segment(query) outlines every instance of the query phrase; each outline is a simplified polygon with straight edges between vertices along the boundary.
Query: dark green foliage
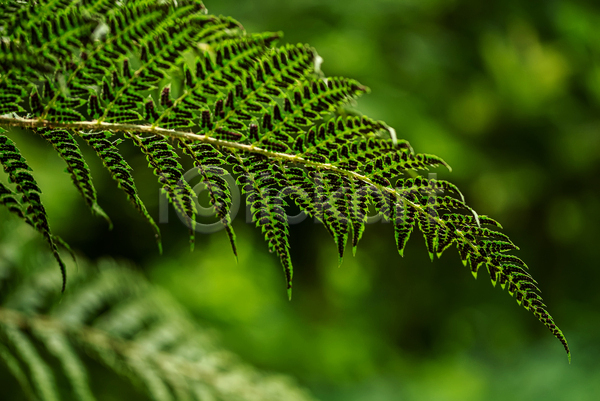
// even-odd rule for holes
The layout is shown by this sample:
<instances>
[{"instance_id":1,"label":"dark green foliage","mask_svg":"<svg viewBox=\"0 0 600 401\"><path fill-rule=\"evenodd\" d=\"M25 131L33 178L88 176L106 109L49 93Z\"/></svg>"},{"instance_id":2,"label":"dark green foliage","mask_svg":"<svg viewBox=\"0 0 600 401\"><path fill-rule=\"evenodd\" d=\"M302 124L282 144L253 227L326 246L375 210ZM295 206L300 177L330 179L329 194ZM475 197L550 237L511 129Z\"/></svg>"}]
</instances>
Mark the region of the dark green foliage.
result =
<instances>
[{"instance_id":1,"label":"dark green foliage","mask_svg":"<svg viewBox=\"0 0 600 401\"><path fill-rule=\"evenodd\" d=\"M394 129L350 109L355 98L369 90L354 80L336 77L326 78L319 69L319 59L314 50L304 45L271 47L279 34L248 35L237 22L227 18L206 15L204 6L198 1L160 2L139 0L122 4L92 1L78 5L41 4L30 8L14 2L15 15L27 15L40 23L22 23L14 18L1 18L8 36L0 53L0 62L4 68L0 80L0 96L4 101L0 124L51 130L64 136L55 145L59 151L73 141L70 135L81 135L89 142L132 201L158 232L138 197L125 161L117 156L119 151L107 139L109 134L120 132L143 152L173 206L186 220L193 246L195 221L194 194L185 180L175 149L166 138L174 138L193 161L209 191L209 197L236 253L235 237L228 214L232 195L219 173L229 165L250 202L253 220L264 234L270 250L276 252L282 263L290 297L293 271L289 248L285 197L292 199L307 214L323 223L335 242L341 264L347 242L351 240L354 253L364 229L367 209L372 208L394 224L396 243L401 256L415 226L421 231L432 260L453 244L474 275L482 268L488 269L493 284L497 282L550 329L570 353L564 336L547 312L536 287L522 260L505 253L518 248L503 234L482 226L499 226L495 221L479 215L467 206L460 191L449 182L419 176L419 172L448 165L438 156L415 153L409 143L396 137ZM94 208L90 177L78 152L67 159L79 165L76 176L86 200ZM90 140L91 135L104 135L97 141ZM45 33L43 26L59 26Z\"/></svg>"}]
</instances>

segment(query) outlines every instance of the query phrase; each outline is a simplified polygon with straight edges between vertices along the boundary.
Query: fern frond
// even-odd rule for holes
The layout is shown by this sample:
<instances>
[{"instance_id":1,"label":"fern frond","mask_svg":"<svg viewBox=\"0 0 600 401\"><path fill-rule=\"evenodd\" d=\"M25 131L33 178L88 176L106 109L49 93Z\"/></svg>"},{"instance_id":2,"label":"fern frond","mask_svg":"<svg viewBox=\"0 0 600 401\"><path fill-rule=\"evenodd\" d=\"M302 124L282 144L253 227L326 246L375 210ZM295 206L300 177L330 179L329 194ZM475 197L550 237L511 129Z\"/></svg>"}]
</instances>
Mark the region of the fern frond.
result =
<instances>
[{"instance_id":1,"label":"fern frond","mask_svg":"<svg viewBox=\"0 0 600 401\"><path fill-rule=\"evenodd\" d=\"M12 266L12 257L0 250L0 255L5 262L2 269L3 292L0 310L0 364L5 364L32 399L47 400L70 400L93 401L99 395L95 393L97 379L88 368L90 357L136 386L152 400L203 400L207 398L229 400L283 400L300 401L312 399L307 393L284 378L265 374L246 365L220 347L211 334L196 325L168 295L153 287L138 273L127 267L106 259L97 266L81 265L73 279L77 281L77 290L68 292L62 298L57 292L57 275L43 258L37 260L36 266Z\"/></svg>"},{"instance_id":2,"label":"fern frond","mask_svg":"<svg viewBox=\"0 0 600 401\"><path fill-rule=\"evenodd\" d=\"M291 294L292 269L284 198L288 197L309 215L321 221L334 240L341 263L349 239L354 253L364 230L367 210L371 207L393 223L397 248L401 256L415 227L422 232L431 260L453 245L474 276L486 267L494 284L498 282L558 338L570 356L565 337L545 309L536 286L518 258L505 254L518 248L504 235L481 225L500 227L496 222L473 211L453 183L419 176L431 168L451 166L435 155L416 153L407 141L397 138L393 128L350 110L356 98L369 89L352 79L324 76L316 66L316 52L307 45L273 46L280 33L249 34L233 19L208 15L202 3L190 0L176 2L145 0L118 3L90 0L78 5L42 1L29 7L12 0L4 9L31 19L28 23L7 15L0 18L6 36L0 49L0 72L1 125L82 136L94 148L135 206L159 232L139 199L124 159L118 157L117 141L111 146L108 135L119 135L131 139L148 161L169 199L188 226L193 246L195 222L194 193L185 181L175 148L166 138L176 141L185 156L190 157L207 187L217 218L222 222L236 254L235 236L229 216L231 193L218 173L224 168L232 168L251 206L254 221L264 234L270 249L278 254L284 268L287 290ZM86 168L80 168L76 175L88 204L95 205ZM12 193L5 194L3 202L16 211ZM80 156L68 160L82 162Z\"/></svg>"}]
</instances>

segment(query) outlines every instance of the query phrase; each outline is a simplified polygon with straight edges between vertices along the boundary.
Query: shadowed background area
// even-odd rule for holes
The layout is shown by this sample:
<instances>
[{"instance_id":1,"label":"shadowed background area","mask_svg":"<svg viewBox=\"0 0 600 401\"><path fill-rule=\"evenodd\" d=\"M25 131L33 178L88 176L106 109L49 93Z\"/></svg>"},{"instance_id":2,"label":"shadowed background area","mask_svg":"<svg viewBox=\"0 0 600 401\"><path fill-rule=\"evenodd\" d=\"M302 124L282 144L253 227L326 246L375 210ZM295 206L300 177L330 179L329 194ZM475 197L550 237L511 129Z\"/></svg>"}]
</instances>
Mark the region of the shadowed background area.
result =
<instances>
[{"instance_id":1,"label":"shadowed background area","mask_svg":"<svg viewBox=\"0 0 600 401\"><path fill-rule=\"evenodd\" d=\"M100 202L116 226L110 233L102 220L92 218L64 171L63 162L44 140L25 132L13 137L36 172L53 230L90 259L111 255L133 260L154 283L167 289L200 320L219 329L224 344L258 367L290 374L322 400L342 401L417 400L595 400L600 392L600 369L597 364L600 351L600 272L595 244L600 238L600 8L592 1L549 1L545 2L432 0L252 1L220 0L206 3L210 13L233 16L250 32L284 31L283 42L312 44L323 58L322 70L329 76L345 76L357 79L373 91L359 100L358 110L395 128L399 137L409 140L416 152L435 153L453 166L453 173L438 169L438 177L456 183L473 209L497 219L520 249L517 254L528 264L552 315L567 337L574 359L570 366L561 345L539 321L498 288L493 288L484 271L475 282L453 248L431 264L421 233L414 232L402 259L395 249L392 226L380 222L368 225L355 258L348 254L338 270L336 247L323 227L308 220L291 227L291 251L295 270L294 299L288 303L280 264L247 219L243 205L234 222L240 255L237 265L224 232L198 236L196 250L189 253L186 229L170 210L170 223L162 225L165 254L159 258L151 230L117 189L90 149L82 147L93 174ZM158 218L158 185L142 156L125 147L124 153L133 167L140 194L152 215Z\"/></svg>"}]
</instances>

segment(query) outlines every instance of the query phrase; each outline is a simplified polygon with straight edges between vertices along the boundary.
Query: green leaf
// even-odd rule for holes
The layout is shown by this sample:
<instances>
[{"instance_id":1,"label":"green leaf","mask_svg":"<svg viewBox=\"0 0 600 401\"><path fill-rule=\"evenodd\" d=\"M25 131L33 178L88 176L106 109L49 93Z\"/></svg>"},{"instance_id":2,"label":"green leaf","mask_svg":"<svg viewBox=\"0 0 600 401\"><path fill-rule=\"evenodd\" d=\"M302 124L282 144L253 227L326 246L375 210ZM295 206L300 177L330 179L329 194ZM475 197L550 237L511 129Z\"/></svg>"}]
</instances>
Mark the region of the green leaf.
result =
<instances>
[{"instance_id":1,"label":"green leaf","mask_svg":"<svg viewBox=\"0 0 600 401\"><path fill-rule=\"evenodd\" d=\"M321 221L334 240L340 265L350 238L354 254L365 227L367 211L372 208L393 223L397 249L401 256L415 227L421 231L431 260L455 244L461 259L475 277L485 265L493 284L497 282L538 318L559 339L570 356L566 340L545 309L535 285L518 258L507 253L518 249L506 235L494 230L502 227L493 219L479 215L469 207L459 189L450 182L421 176L431 168L451 167L438 156L415 152L408 142L398 138L394 129L353 110L355 99L369 88L349 78L324 76L315 50L306 45L274 46L281 33L248 34L235 19L208 15L203 4L194 0L109 2L101 0L86 0L79 3L41 1L30 7L24 2L4 2L0 24L4 36L0 42L0 126L26 128L46 135L67 163L77 187L92 210L101 215L87 166L73 138L79 134L89 143L139 212L150 222L160 245L159 230L138 196L127 163L116 147L122 138L130 138L149 163L168 198L188 227L193 248L196 210L193 191L185 180L177 152L169 140L176 140L184 155L190 157L209 192L209 199L225 228L235 255L238 250L229 214L233 200L220 172L232 169L250 204L254 222L263 233L271 251L276 252L282 264L288 291L291 295L292 265L284 198L289 198L314 219ZM39 196L39 188L19 152L9 146L2 150L3 166L17 188L0 187L0 203L44 234L60 262ZM155 381L147 376L149 386Z\"/></svg>"}]
</instances>

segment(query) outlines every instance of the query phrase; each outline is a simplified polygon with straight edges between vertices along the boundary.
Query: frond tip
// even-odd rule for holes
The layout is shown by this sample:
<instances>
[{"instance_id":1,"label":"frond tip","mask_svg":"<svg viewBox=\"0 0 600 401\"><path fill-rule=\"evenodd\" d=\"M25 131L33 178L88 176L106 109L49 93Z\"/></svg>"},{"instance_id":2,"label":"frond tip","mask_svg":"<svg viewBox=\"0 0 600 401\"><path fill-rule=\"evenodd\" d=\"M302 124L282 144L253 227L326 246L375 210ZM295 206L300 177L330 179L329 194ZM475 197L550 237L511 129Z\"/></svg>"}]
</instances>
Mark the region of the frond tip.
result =
<instances>
[{"instance_id":1,"label":"frond tip","mask_svg":"<svg viewBox=\"0 0 600 401\"><path fill-rule=\"evenodd\" d=\"M0 185L0 203L43 235L66 276L64 265L55 246L59 239L51 234L33 174L4 129L14 126L34 131L46 138L67 164L74 183L92 212L108 219L98 204L88 167L76 142L78 136L91 146L129 200L152 227L160 250L160 231L137 194L130 168L116 147L123 141L131 141L145 158L166 195L187 226L192 249L197 229L195 195L184 175L177 148L192 161L208 191L214 214L224 227L235 256L238 251L230 215L232 195L220 172L232 169L250 205L253 220L264 236L269 248L281 260L288 294L291 298L293 270L289 242L289 226L285 210L287 198L313 219L321 222L333 239L341 265L349 240L354 254L364 231L368 211L374 210L393 224L396 247L401 256L414 229L421 230L431 261L454 245L474 277L485 266L494 285L498 282L525 308L531 311L560 341L570 356L565 337L546 311L536 284L519 258L506 253L519 249L506 235L494 230L502 226L470 208L457 187L446 181L421 176L431 168L451 167L438 156L417 152L388 125L351 110L356 98L369 89L353 79L325 76L319 67L322 60L309 45L274 46L279 33L249 34L232 18L208 15L199 0L111 2L92 0L74 6L61 2L25 2L10 0L0 21L0 127L0 155L3 167L14 187Z\"/></svg>"}]
</instances>

